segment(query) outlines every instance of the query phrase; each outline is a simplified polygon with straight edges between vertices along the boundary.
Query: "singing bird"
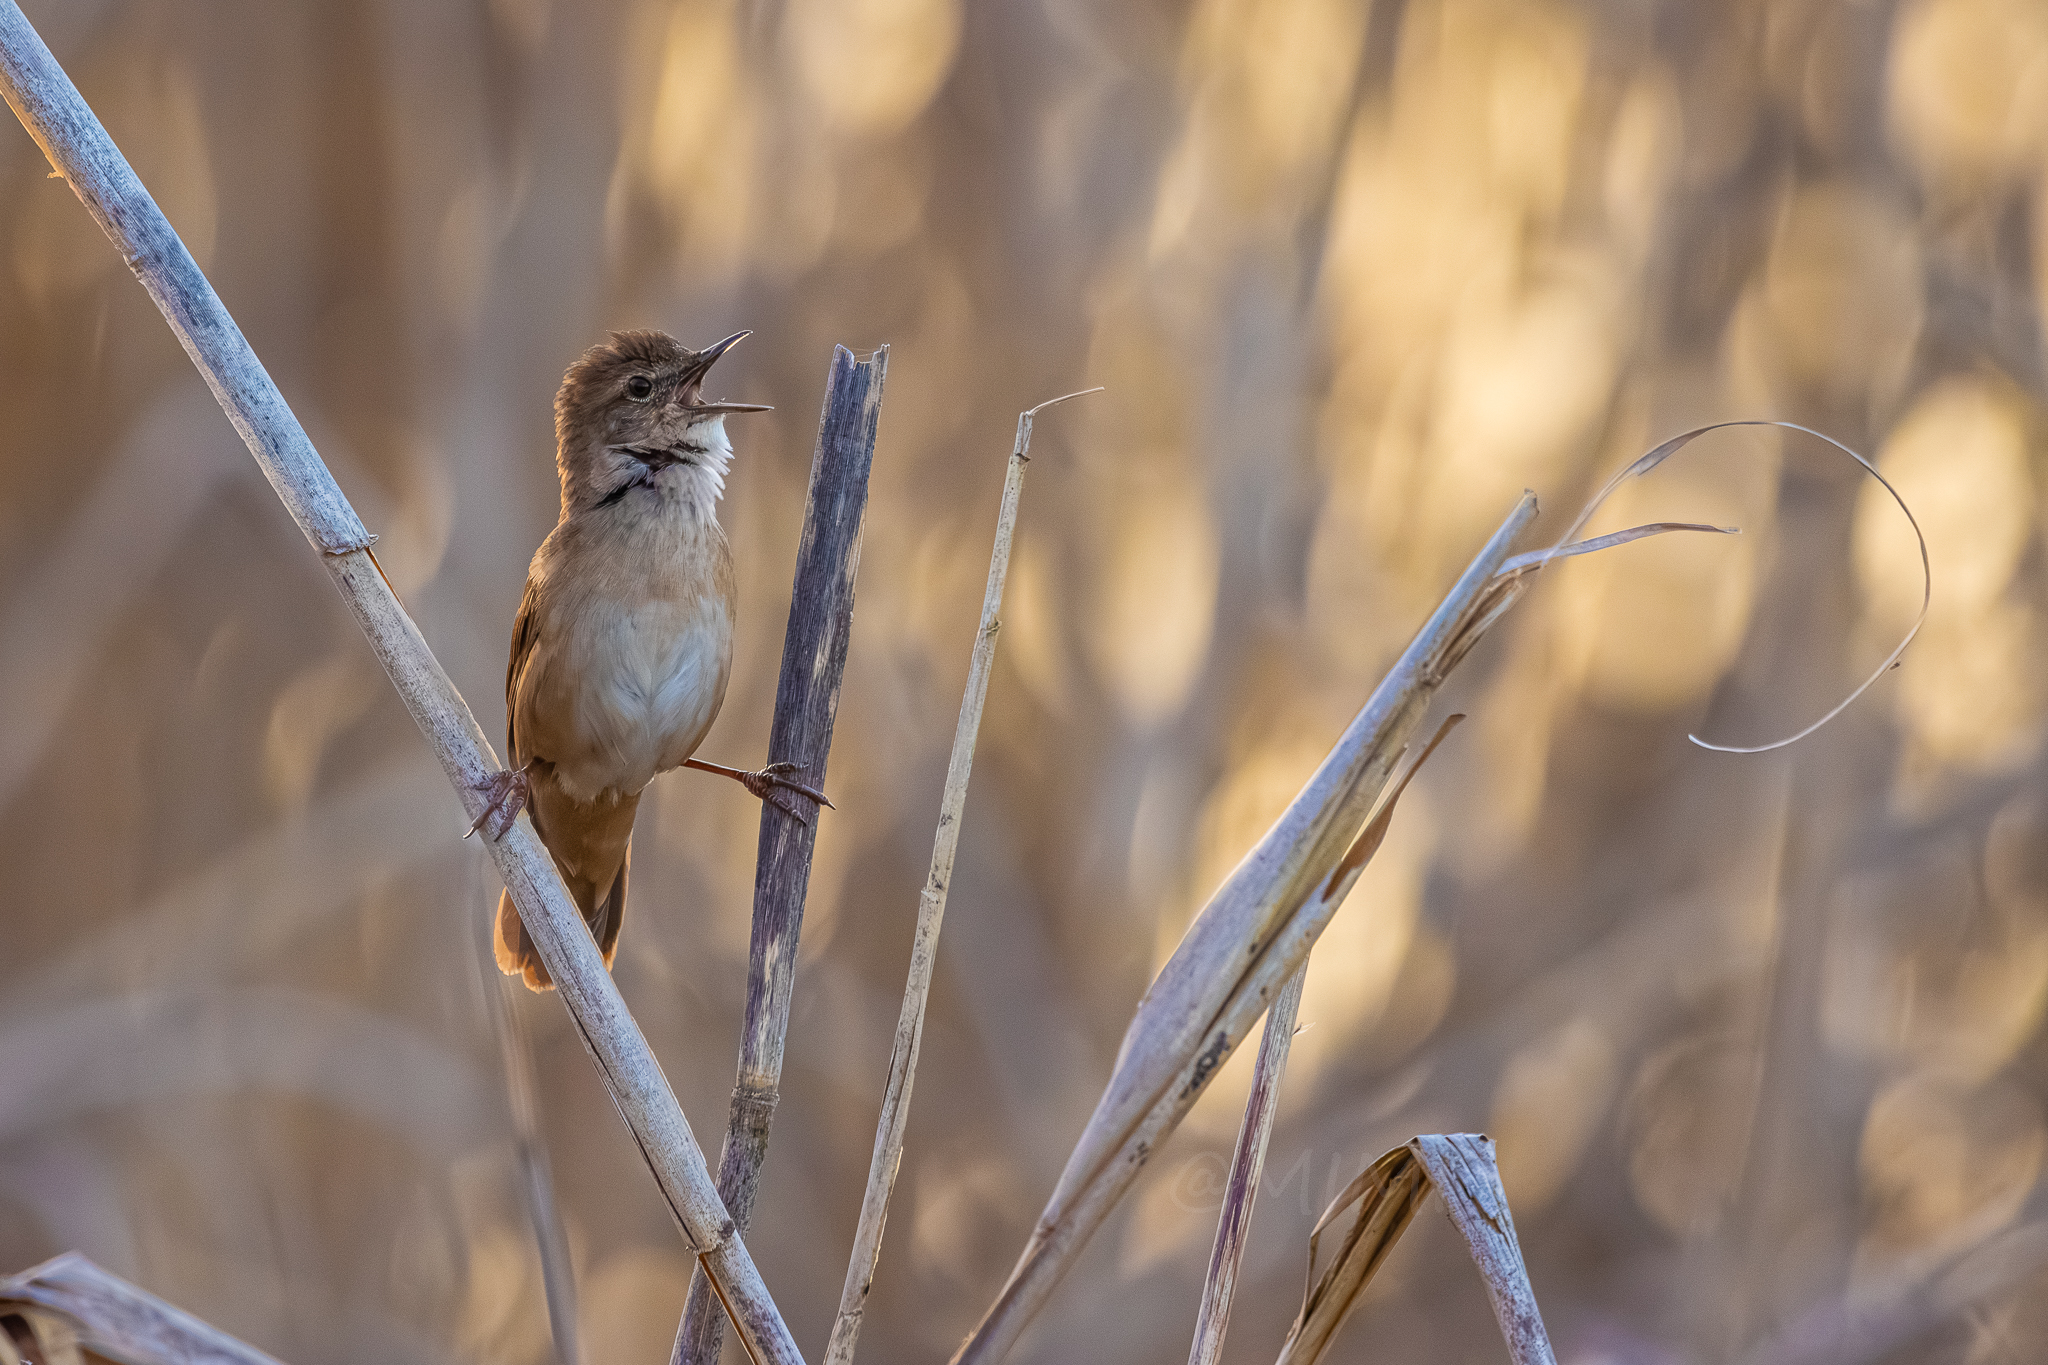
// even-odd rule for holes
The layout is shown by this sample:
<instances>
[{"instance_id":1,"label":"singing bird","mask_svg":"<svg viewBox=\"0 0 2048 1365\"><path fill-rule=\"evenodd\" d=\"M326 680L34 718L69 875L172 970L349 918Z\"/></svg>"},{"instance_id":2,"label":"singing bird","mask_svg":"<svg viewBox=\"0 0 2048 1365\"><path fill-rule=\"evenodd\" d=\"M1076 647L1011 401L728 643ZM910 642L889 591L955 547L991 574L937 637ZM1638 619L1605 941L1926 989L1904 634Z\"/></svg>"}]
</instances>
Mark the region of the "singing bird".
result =
<instances>
[{"instance_id":1,"label":"singing bird","mask_svg":"<svg viewBox=\"0 0 2048 1365\"><path fill-rule=\"evenodd\" d=\"M558 523L535 553L513 629L506 685L510 769L493 779L477 826L500 838L524 805L609 966L613 962L626 902L631 833L640 795L655 775L686 765L736 778L755 794L805 818L774 791L779 786L826 805L822 794L787 777L797 765L782 762L751 773L693 759L722 704L731 668L736 588L731 554L714 512L733 453L724 423L729 414L767 410L757 405L703 401L703 382L712 365L748 331L696 352L658 331L621 331L586 352L569 367L555 401L560 510ZM500 969L543 991L552 981L507 892L499 901L494 950Z\"/></svg>"}]
</instances>

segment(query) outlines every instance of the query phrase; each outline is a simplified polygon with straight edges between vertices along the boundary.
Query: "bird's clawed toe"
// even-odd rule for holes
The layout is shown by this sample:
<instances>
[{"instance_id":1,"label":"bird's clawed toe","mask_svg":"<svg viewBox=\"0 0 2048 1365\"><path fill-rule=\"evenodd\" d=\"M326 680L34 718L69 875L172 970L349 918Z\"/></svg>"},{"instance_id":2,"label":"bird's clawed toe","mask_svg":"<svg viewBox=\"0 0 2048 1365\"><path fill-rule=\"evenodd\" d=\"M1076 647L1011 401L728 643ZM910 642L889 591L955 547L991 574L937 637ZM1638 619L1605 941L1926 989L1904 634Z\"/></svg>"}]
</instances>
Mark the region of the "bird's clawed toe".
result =
<instances>
[{"instance_id":1,"label":"bird's clawed toe","mask_svg":"<svg viewBox=\"0 0 2048 1365\"><path fill-rule=\"evenodd\" d=\"M489 841L496 842L508 831L529 799L531 787L526 768L514 770L501 770L480 787L486 805L464 835L465 839L481 830Z\"/></svg>"},{"instance_id":2,"label":"bird's clawed toe","mask_svg":"<svg viewBox=\"0 0 2048 1365\"><path fill-rule=\"evenodd\" d=\"M758 799L771 801L786 812L800 819L805 818L801 812L771 794L778 787L798 793L825 807L836 809L823 792L785 776L800 770L801 765L787 761L771 763L756 772L748 773L741 781Z\"/></svg>"},{"instance_id":3,"label":"bird's clawed toe","mask_svg":"<svg viewBox=\"0 0 2048 1365\"><path fill-rule=\"evenodd\" d=\"M779 776L778 770L794 770L797 765L786 763L770 764L759 771L744 771L738 775L738 779L748 792L757 799L769 803L806 826L810 823L809 817L799 806L777 791L777 787L787 787L810 794L808 789Z\"/></svg>"}]
</instances>

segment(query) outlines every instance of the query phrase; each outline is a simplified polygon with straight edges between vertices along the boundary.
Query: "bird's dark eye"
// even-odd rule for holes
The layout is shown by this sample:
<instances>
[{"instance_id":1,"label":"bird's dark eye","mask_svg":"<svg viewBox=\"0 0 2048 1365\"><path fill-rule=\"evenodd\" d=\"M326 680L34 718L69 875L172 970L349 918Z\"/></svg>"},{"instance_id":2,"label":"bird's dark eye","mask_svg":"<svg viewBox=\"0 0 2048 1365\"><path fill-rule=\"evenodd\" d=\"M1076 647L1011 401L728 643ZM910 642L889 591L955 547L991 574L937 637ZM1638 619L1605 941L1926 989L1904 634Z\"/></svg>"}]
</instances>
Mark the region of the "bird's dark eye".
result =
<instances>
[{"instance_id":1,"label":"bird's dark eye","mask_svg":"<svg viewBox=\"0 0 2048 1365\"><path fill-rule=\"evenodd\" d=\"M651 380L643 375L635 375L626 382L625 390L628 397L635 400L644 400L650 396L653 386Z\"/></svg>"}]
</instances>

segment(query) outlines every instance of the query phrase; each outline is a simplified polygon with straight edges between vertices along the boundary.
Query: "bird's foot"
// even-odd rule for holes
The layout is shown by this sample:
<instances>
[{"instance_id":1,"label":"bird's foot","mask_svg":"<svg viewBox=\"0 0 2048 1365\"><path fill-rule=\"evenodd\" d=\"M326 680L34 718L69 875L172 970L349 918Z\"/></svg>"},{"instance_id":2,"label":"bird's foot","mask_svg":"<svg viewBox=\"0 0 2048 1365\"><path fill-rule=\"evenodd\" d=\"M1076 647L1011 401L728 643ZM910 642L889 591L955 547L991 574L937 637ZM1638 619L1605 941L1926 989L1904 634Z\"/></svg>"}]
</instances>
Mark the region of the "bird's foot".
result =
<instances>
[{"instance_id":1,"label":"bird's foot","mask_svg":"<svg viewBox=\"0 0 2048 1365\"><path fill-rule=\"evenodd\" d=\"M778 793L778 788L796 792L825 807L834 808L824 793L784 775L800 770L800 765L792 762L770 763L760 770L740 773L739 779L744 787L758 799L772 803L804 824L810 823L807 814Z\"/></svg>"},{"instance_id":2,"label":"bird's foot","mask_svg":"<svg viewBox=\"0 0 2048 1365\"><path fill-rule=\"evenodd\" d=\"M482 830L489 841L496 842L509 830L529 799L531 789L526 765L516 770L500 770L480 788L487 804L465 834L465 839Z\"/></svg>"},{"instance_id":3,"label":"bird's foot","mask_svg":"<svg viewBox=\"0 0 2048 1365\"><path fill-rule=\"evenodd\" d=\"M823 792L790 778L786 775L799 771L802 765L791 762L772 763L759 770L739 770L690 758L685 765L733 778L758 799L773 805L801 823L809 825L809 815L797 805L781 795L781 789L797 793L826 808L837 809Z\"/></svg>"}]
</instances>

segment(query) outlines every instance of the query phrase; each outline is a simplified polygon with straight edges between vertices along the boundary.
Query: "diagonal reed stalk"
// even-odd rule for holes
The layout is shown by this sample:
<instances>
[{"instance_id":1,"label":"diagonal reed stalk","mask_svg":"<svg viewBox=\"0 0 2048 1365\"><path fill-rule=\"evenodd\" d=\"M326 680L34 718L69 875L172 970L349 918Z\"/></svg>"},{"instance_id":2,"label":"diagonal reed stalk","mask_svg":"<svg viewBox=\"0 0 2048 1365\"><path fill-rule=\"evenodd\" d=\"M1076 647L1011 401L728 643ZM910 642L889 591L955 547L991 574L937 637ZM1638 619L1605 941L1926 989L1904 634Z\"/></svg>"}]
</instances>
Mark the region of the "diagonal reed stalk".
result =
<instances>
[{"instance_id":1,"label":"diagonal reed stalk","mask_svg":"<svg viewBox=\"0 0 2048 1365\"><path fill-rule=\"evenodd\" d=\"M170 324L275 489L315 549L458 794L469 819L482 813L487 781L502 768L491 746L377 566L368 534L278 390L185 246L14 0L0 0L0 93L115 245ZM488 850L660 1192L756 1362L798 1365L803 1359L716 1191L687 1120L528 819L522 818Z\"/></svg>"},{"instance_id":2,"label":"diagonal reed stalk","mask_svg":"<svg viewBox=\"0 0 2048 1365\"><path fill-rule=\"evenodd\" d=\"M1041 410L1101 390L1092 389L1059 397L1021 413L1007 469L984 598L943 792L929 873L921 894L910 964L862 1207L842 1296L827 1349L826 1365L850 1365L879 1256L888 1205L900 1164L925 1013L981 719L993 666L1002 601L1034 419Z\"/></svg>"},{"instance_id":3,"label":"diagonal reed stalk","mask_svg":"<svg viewBox=\"0 0 2048 1365\"><path fill-rule=\"evenodd\" d=\"M798 779L817 790L823 786L851 633L854 589L888 356L886 345L864 360L836 347L814 452L769 742L770 760L796 763ZM762 803L745 1007L737 1072L717 1175L719 1193L743 1236L750 1224L778 1095L792 1005L796 961L817 826L771 800ZM717 1365L726 1321L700 1268L693 1278L670 1358L675 1365Z\"/></svg>"}]
</instances>

